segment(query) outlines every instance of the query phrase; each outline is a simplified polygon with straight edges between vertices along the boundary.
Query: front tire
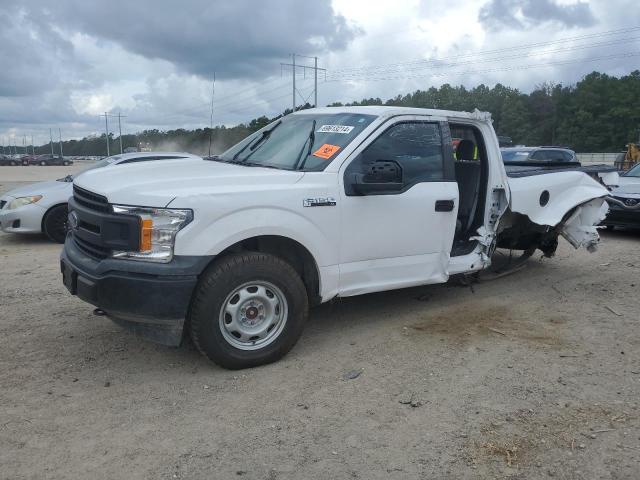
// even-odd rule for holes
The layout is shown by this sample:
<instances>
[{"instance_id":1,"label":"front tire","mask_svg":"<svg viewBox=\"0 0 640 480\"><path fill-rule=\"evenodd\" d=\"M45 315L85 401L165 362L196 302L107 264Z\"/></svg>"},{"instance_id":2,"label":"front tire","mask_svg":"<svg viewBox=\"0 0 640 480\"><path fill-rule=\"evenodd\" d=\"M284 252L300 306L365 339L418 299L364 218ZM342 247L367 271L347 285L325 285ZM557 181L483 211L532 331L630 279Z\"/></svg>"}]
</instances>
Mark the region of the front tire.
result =
<instances>
[{"instance_id":1,"label":"front tire","mask_svg":"<svg viewBox=\"0 0 640 480\"><path fill-rule=\"evenodd\" d=\"M49 210L45 215L43 222L43 233L51 240L58 243L64 243L66 235L66 225L68 212L67 205L59 205Z\"/></svg>"},{"instance_id":2,"label":"front tire","mask_svg":"<svg viewBox=\"0 0 640 480\"><path fill-rule=\"evenodd\" d=\"M279 360L294 346L301 334L308 317L308 298L304 284L292 266L278 257L269 254L248 252L224 257L205 271L199 283L191 305L190 320L191 337L198 350L221 367L232 369L247 368L270 363Z\"/></svg>"},{"instance_id":3,"label":"front tire","mask_svg":"<svg viewBox=\"0 0 640 480\"><path fill-rule=\"evenodd\" d=\"M42 161L38 164L41 166L45 166L47 165L46 161Z\"/></svg>"}]
</instances>

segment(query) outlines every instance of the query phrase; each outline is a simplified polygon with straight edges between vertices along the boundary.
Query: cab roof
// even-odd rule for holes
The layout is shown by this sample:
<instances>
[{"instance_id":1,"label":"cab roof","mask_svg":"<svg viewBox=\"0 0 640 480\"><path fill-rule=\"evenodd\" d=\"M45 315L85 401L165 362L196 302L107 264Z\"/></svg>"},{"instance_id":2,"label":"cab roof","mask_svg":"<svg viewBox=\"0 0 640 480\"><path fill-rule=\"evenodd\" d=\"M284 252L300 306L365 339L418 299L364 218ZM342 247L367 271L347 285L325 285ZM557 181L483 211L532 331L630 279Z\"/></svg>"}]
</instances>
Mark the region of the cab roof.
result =
<instances>
[{"instance_id":1,"label":"cab roof","mask_svg":"<svg viewBox=\"0 0 640 480\"><path fill-rule=\"evenodd\" d=\"M341 106L339 107L326 107L301 110L294 113L295 115L316 114L328 114L345 113L374 115L380 117L402 115L421 115L452 118L480 120L487 121L491 121L491 114L488 112L482 112L476 109L472 112L467 112L444 110L394 106Z\"/></svg>"}]
</instances>

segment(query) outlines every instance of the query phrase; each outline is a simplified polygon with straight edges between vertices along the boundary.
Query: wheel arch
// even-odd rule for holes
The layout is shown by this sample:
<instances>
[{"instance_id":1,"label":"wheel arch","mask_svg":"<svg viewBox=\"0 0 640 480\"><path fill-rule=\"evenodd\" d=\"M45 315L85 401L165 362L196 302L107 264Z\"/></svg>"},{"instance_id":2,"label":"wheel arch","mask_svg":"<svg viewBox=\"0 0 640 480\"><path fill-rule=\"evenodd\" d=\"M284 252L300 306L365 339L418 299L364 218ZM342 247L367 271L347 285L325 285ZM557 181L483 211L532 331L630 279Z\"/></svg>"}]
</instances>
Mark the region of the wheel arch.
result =
<instances>
[{"instance_id":1,"label":"wheel arch","mask_svg":"<svg viewBox=\"0 0 640 480\"><path fill-rule=\"evenodd\" d=\"M44 224L46 216L50 213L51 210L55 208L60 206L64 206L68 208L68 202L61 202L52 205L48 207L42 217L41 222L41 232L44 233Z\"/></svg>"},{"instance_id":2,"label":"wheel arch","mask_svg":"<svg viewBox=\"0 0 640 480\"><path fill-rule=\"evenodd\" d=\"M267 253L279 257L291 265L300 276L306 288L310 305L316 305L321 303L321 296L320 271L317 262L308 248L296 240L285 236L277 235L258 235L245 238L225 248L212 260L211 265L223 258L236 253L247 252L254 252Z\"/></svg>"}]
</instances>

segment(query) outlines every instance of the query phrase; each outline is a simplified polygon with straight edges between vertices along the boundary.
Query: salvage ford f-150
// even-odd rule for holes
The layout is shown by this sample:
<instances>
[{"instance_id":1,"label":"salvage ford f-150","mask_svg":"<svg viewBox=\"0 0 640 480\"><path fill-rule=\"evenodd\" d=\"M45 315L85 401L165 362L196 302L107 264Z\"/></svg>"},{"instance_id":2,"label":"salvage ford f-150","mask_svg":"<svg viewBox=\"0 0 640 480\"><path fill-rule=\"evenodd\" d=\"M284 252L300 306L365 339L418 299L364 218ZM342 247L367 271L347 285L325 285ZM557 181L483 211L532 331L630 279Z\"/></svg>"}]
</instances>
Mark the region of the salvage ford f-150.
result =
<instances>
[{"instance_id":1,"label":"salvage ford f-150","mask_svg":"<svg viewBox=\"0 0 640 480\"><path fill-rule=\"evenodd\" d=\"M287 353L300 337L310 306L341 297L447 281L451 275L475 272L488 268L495 247L529 251L537 248L550 257L555 252L559 235L576 247L595 248L599 240L595 226L606 216L608 190L580 171L520 171L507 175L489 114L389 107L343 107L304 110L279 119L209 161L166 161L161 165L137 164L87 172L74 180L74 194L69 203L68 232L60 263L66 288L120 324L154 341L177 346L187 331L202 354L226 368L242 368L275 361ZM451 138L460 139L454 151Z\"/></svg>"}]
</instances>

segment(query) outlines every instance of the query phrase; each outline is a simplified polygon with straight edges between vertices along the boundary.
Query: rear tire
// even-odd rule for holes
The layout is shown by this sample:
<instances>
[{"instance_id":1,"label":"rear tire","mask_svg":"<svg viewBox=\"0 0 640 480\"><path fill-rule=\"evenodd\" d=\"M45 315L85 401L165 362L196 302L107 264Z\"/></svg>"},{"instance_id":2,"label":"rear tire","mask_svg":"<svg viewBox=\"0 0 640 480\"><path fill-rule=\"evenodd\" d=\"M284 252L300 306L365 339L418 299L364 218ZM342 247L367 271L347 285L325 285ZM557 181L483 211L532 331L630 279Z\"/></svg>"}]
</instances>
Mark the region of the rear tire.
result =
<instances>
[{"instance_id":1,"label":"rear tire","mask_svg":"<svg viewBox=\"0 0 640 480\"><path fill-rule=\"evenodd\" d=\"M38 164L41 166L45 166L47 165L46 161L42 161Z\"/></svg>"},{"instance_id":2,"label":"rear tire","mask_svg":"<svg viewBox=\"0 0 640 480\"><path fill-rule=\"evenodd\" d=\"M190 315L190 331L193 342L200 352L220 366L229 369L242 369L270 363L279 360L294 346L301 334L308 317L308 298L304 284L292 266L278 257L269 254L248 252L222 258L203 273L192 301Z\"/></svg>"},{"instance_id":3,"label":"rear tire","mask_svg":"<svg viewBox=\"0 0 640 480\"><path fill-rule=\"evenodd\" d=\"M66 226L68 211L66 204L54 207L47 212L43 220L43 232L49 239L57 243L64 243L66 236Z\"/></svg>"}]
</instances>

